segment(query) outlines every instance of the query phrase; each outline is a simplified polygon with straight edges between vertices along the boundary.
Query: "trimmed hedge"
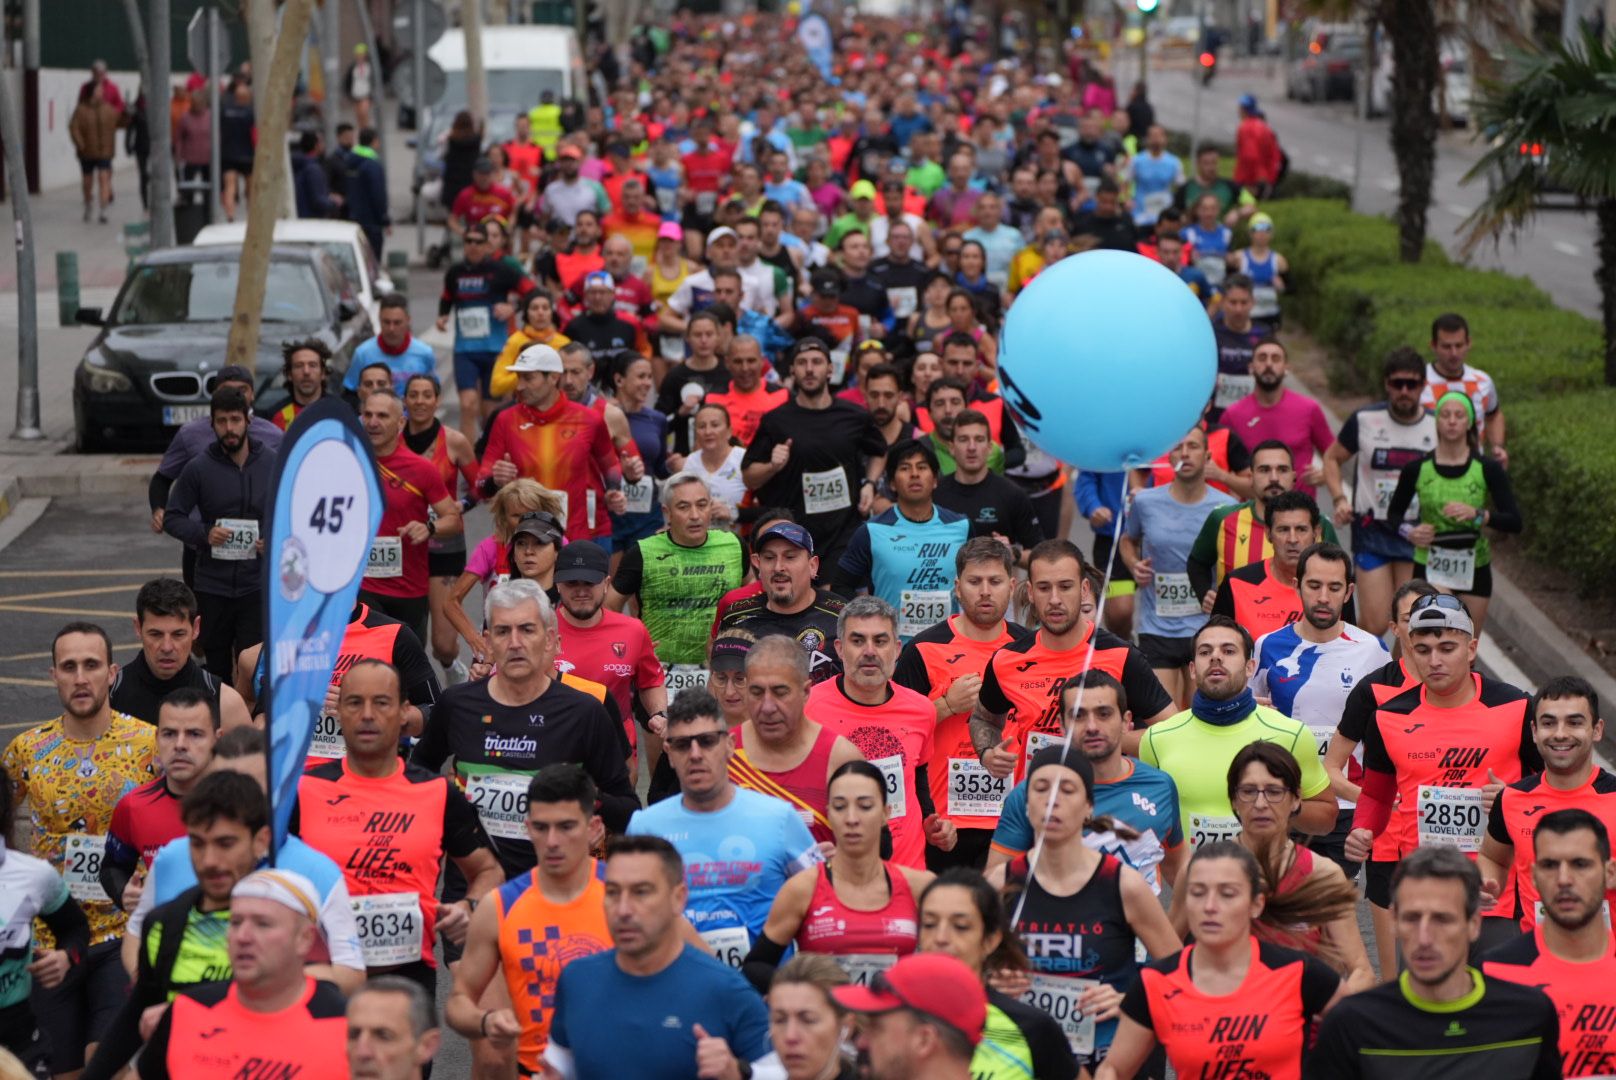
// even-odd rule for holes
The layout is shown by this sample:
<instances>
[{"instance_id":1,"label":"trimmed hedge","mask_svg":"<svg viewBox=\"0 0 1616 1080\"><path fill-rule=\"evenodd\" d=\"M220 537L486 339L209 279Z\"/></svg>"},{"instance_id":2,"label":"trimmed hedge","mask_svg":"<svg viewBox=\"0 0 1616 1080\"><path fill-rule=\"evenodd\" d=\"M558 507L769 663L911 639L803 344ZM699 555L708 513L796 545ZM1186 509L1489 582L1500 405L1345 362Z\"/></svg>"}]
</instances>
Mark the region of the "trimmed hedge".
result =
<instances>
[{"instance_id":1,"label":"trimmed hedge","mask_svg":"<svg viewBox=\"0 0 1616 1080\"><path fill-rule=\"evenodd\" d=\"M1361 390L1378 391L1380 366L1387 351L1404 344L1428 355L1431 321L1443 312L1458 311L1470 322L1473 342L1468 361L1495 378L1508 418L1512 481L1525 518L1529 550L1569 571L1589 592L1616 596L1616 456L1609 453L1610 432L1616 431L1616 389L1603 387L1603 337L1599 322L1554 306L1552 298L1526 279L1456 265L1431 241L1419 266L1399 263L1396 225L1388 219L1352 213L1342 202L1325 199L1274 201L1266 207L1275 221L1274 246L1289 263L1285 310L1330 349L1339 367L1351 372Z\"/></svg>"},{"instance_id":2,"label":"trimmed hedge","mask_svg":"<svg viewBox=\"0 0 1616 1080\"><path fill-rule=\"evenodd\" d=\"M1603 388L1579 395L1574 405L1548 396L1509 405L1511 479L1526 517L1528 546L1534 555L1571 573L1586 590L1607 596L1616 595L1616 528L1611 504L1616 490L1616 455L1610 454L1610 435L1616 431L1616 388Z\"/></svg>"}]
</instances>

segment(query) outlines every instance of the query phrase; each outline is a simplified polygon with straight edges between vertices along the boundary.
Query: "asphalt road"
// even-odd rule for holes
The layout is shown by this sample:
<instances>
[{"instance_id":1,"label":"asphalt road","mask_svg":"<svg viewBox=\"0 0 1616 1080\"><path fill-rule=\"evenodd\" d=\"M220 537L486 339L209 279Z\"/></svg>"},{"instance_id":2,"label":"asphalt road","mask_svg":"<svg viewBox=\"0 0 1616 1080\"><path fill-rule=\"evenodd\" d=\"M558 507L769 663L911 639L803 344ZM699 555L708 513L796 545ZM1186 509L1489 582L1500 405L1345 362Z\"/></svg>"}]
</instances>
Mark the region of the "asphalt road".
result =
<instances>
[{"instance_id":1,"label":"asphalt road","mask_svg":"<svg viewBox=\"0 0 1616 1080\"><path fill-rule=\"evenodd\" d=\"M1395 211L1399 186L1386 118L1359 121L1350 102L1307 104L1284 99L1283 60L1275 59L1273 78L1265 70L1221 71L1211 87L1201 92L1200 112L1202 137L1232 143L1238 120L1237 100L1245 93L1255 94L1295 169L1353 182L1356 171L1355 208L1365 213L1388 214ZM1573 208L1562 196L1539 214L1517 241L1482 245L1472 256L1473 264L1527 276L1565 307L1598 318L1600 297L1594 280L1593 214ZM1460 247L1458 228L1486 195L1483 181L1460 182L1484 151L1470 129L1444 130L1438 141L1435 177L1428 220L1429 235L1454 256ZM1191 132L1195 118L1195 81L1186 71L1163 71L1152 74L1150 98L1160 122L1175 130ZM1119 67L1128 85L1137 77L1137 55Z\"/></svg>"}]
</instances>

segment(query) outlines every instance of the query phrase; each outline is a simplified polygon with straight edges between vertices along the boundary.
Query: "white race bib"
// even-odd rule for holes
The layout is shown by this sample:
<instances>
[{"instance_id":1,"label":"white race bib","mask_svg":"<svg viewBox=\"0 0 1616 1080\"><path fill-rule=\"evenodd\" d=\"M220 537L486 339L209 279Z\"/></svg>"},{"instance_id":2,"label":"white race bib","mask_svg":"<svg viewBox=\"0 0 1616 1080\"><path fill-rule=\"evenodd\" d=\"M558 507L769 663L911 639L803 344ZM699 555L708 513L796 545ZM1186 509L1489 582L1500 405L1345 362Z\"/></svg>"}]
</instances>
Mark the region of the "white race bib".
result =
<instances>
[{"instance_id":1,"label":"white race bib","mask_svg":"<svg viewBox=\"0 0 1616 1080\"><path fill-rule=\"evenodd\" d=\"M750 949L750 938L748 930L743 926L701 931L700 936L720 961L732 968L739 969Z\"/></svg>"},{"instance_id":2,"label":"white race bib","mask_svg":"<svg viewBox=\"0 0 1616 1080\"><path fill-rule=\"evenodd\" d=\"M1483 790L1479 788L1459 788L1422 785L1418 789L1417 806L1418 838L1420 845L1432 844L1457 848L1468 855L1479 852L1488 817Z\"/></svg>"},{"instance_id":3,"label":"white race bib","mask_svg":"<svg viewBox=\"0 0 1616 1080\"><path fill-rule=\"evenodd\" d=\"M1432 547L1427 550L1426 579L1431 585L1456 592L1469 592L1473 589L1476 569L1476 552L1474 548L1444 548Z\"/></svg>"},{"instance_id":4,"label":"white race bib","mask_svg":"<svg viewBox=\"0 0 1616 1080\"><path fill-rule=\"evenodd\" d=\"M806 514L811 515L841 511L851 508L852 503L847 475L845 469L838 467L829 470L803 473L801 481Z\"/></svg>"},{"instance_id":5,"label":"white race bib","mask_svg":"<svg viewBox=\"0 0 1616 1080\"><path fill-rule=\"evenodd\" d=\"M1187 573L1155 573L1152 584L1155 598L1156 615L1165 618L1179 618L1197 615L1201 613L1201 602L1195 595Z\"/></svg>"},{"instance_id":6,"label":"white race bib","mask_svg":"<svg viewBox=\"0 0 1616 1080\"><path fill-rule=\"evenodd\" d=\"M424 925L420 896L414 893L390 893L351 897L350 901L367 968L391 967L421 959Z\"/></svg>"},{"instance_id":7,"label":"white race bib","mask_svg":"<svg viewBox=\"0 0 1616 1080\"><path fill-rule=\"evenodd\" d=\"M106 836L71 832L65 838L62 868L62 876L74 900L111 902L99 881L99 872L104 855Z\"/></svg>"},{"instance_id":8,"label":"white race bib","mask_svg":"<svg viewBox=\"0 0 1616 1080\"><path fill-rule=\"evenodd\" d=\"M1173 198L1173 193L1169 191L1156 191L1144 195L1141 200L1141 208L1148 217L1153 225L1162 212L1170 206Z\"/></svg>"},{"instance_id":9,"label":"white race bib","mask_svg":"<svg viewBox=\"0 0 1616 1080\"><path fill-rule=\"evenodd\" d=\"M948 811L952 814L974 816L996 817L1001 813L1002 805L1010 786L1010 777L994 777L977 758L949 758Z\"/></svg>"},{"instance_id":10,"label":"white race bib","mask_svg":"<svg viewBox=\"0 0 1616 1080\"><path fill-rule=\"evenodd\" d=\"M887 791L888 821L895 821L906 816L906 790L903 758L901 754L894 754L883 758L871 759L869 763L877 768L882 772Z\"/></svg>"},{"instance_id":11,"label":"white race bib","mask_svg":"<svg viewBox=\"0 0 1616 1080\"><path fill-rule=\"evenodd\" d=\"M229 561L243 561L257 558L256 545L259 538L259 522L254 519L232 519L222 518L215 521L213 526L228 529L230 533L225 542L211 547L211 554L214 559Z\"/></svg>"},{"instance_id":12,"label":"white race bib","mask_svg":"<svg viewBox=\"0 0 1616 1080\"><path fill-rule=\"evenodd\" d=\"M716 206L717 198L717 192L695 192L694 206L698 214L705 216L711 215Z\"/></svg>"},{"instance_id":13,"label":"white race bib","mask_svg":"<svg viewBox=\"0 0 1616 1080\"><path fill-rule=\"evenodd\" d=\"M670 700L683 690L705 687L709 674L703 666L694 664L672 664L664 666L665 689Z\"/></svg>"},{"instance_id":14,"label":"white race bib","mask_svg":"<svg viewBox=\"0 0 1616 1080\"><path fill-rule=\"evenodd\" d=\"M914 286L908 287L890 287L886 289L886 295L894 316L898 319L906 319L918 309L918 291Z\"/></svg>"},{"instance_id":15,"label":"white race bib","mask_svg":"<svg viewBox=\"0 0 1616 1080\"><path fill-rule=\"evenodd\" d=\"M402 538L397 536L388 537L380 536L373 540L368 553L365 578L397 578L402 576Z\"/></svg>"},{"instance_id":16,"label":"white race bib","mask_svg":"<svg viewBox=\"0 0 1616 1080\"><path fill-rule=\"evenodd\" d=\"M682 362L685 357L685 344L682 338L669 334L664 334L659 337L659 353L664 360L674 364Z\"/></svg>"},{"instance_id":17,"label":"white race bib","mask_svg":"<svg viewBox=\"0 0 1616 1080\"><path fill-rule=\"evenodd\" d=\"M1259 285L1253 287L1253 315L1266 315L1277 313L1280 307L1278 290L1273 286L1265 286Z\"/></svg>"},{"instance_id":18,"label":"white race bib","mask_svg":"<svg viewBox=\"0 0 1616 1080\"><path fill-rule=\"evenodd\" d=\"M842 383L845 377L851 350L850 345L842 345L833 349L830 354L831 369L830 381L833 385Z\"/></svg>"},{"instance_id":19,"label":"white race bib","mask_svg":"<svg viewBox=\"0 0 1616 1080\"><path fill-rule=\"evenodd\" d=\"M1074 1054L1080 1057L1093 1053L1095 1021L1091 1015L1086 1015L1079 1006L1079 1000L1086 990L1099 984L1097 980L1074 978L1037 973L1032 973L1029 988L1020 999L1047 1014L1056 1020L1065 1035Z\"/></svg>"},{"instance_id":20,"label":"white race bib","mask_svg":"<svg viewBox=\"0 0 1616 1080\"><path fill-rule=\"evenodd\" d=\"M853 985L868 986L875 975L886 971L896 963L898 957L893 954L842 954L831 957L848 976Z\"/></svg>"},{"instance_id":21,"label":"white race bib","mask_svg":"<svg viewBox=\"0 0 1616 1080\"><path fill-rule=\"evenodd\" d=\"M469 306L456 309L456 328L458 337L469 339L483 339L489 337L492 331L491 310L484 306Z\"/></svg>"},{"instance_id":22,"label":"white race bib","mask_svg":"<svg viewBox=\"0 0 1616 1080\"><path fill-rule=\"evenodd\" d=\"M1227 265L1222 255L1207 255L1196 259L1194 265L1207 279L1213 285L1218 285L1222 283L1227 273Z\"/></svg>"},{"instance_id":23,"label":"white race bib","mask_svg":"<svg viewBox=\"0 0 1616 1080\"><path fill-rule=\"evenodd\" d=\"M1377 477L1373 479L1374 489L1374 512L1376 517L1384 521L1387 517L1389 506L1399 482L1399 477Z\"/></svg>"},{"instance_id":24,"label":"white race bib","mask_svg":"<svg viewBox=\"0 0 1616 1080\"><path fill-rule=\"evenodd\" d=\"M1045 732L1031 731L1026 734L1025 743L1026 756L1029 760L1040 751L1048 746L1057 745L1064 741L1064 736Z\"/></svg>"},{"instance_id":25,"label":"white race bib","mask_svg":"<svg viewBox=\"0 0 1616 1080\"><path fill-rule=\"evenodd\" d=\"M466 776L466 795L475 807L485 829L490 836L510 840L527 840L528 836L525 826L528 788L531 777L520 773L479 773Z\"/></svg>"},{"instance_id":26,"label":"white race bib","mask_svg":"<svg viewBox=\"0 0 1616 1080\"><path fill-rule=\"evenodd\" d=\"M650 512L654 503L655 481L651 475L647 474L638 481L633 483L624 482L623 491L627 502L626 512L630 514L646 514Z\"/></svg>"},{"instance_id":27,"label":"white race bib","mask_svg":"<svg viewBox=\"0 0 1616 1080\"><path fill-rule=\"evenodd\" d=\"M950 611L952 594L946 590L912 590L906 589L901 591L900 600L898 633L901 638L909 639L948 617Z\"/></svg>"},{"instance_id":28,"label":"white race bib","mask_svg":"<svg viewBox=\"0 0 1616 1080\"><path fill-rule=\"evenodd\" d=\"M1190 814L1191 847L1197 848L1218 841L1233 841L1237 839L1241 829L1238 818L1234 816L1220 816L1197 814Z\"/></svg>"},{"instance_id":29,"label":"white race bib","mask_svg":"<svg viewBox=\"0 0 1616 1080\"><path fill-rule=\"evenodd\" d=\"M1216 407L1222 409L1251 394L1255 388L1255 377L1249 374L1242 375L1225 373L1220 371L1216 377L1214 403Z\"/></svg>"},{"instance_id":30,"label":"white race bib","mask_svg":"<svg viewBox=\"0 0 1616 1080\"><path fill-rule=\"evenodd\" d=\"M339 759L346 757L346 748L337 718L330 715L322 715L316 721L308 753L310 757L329 759Z\"/></svg>"}]
</instances>

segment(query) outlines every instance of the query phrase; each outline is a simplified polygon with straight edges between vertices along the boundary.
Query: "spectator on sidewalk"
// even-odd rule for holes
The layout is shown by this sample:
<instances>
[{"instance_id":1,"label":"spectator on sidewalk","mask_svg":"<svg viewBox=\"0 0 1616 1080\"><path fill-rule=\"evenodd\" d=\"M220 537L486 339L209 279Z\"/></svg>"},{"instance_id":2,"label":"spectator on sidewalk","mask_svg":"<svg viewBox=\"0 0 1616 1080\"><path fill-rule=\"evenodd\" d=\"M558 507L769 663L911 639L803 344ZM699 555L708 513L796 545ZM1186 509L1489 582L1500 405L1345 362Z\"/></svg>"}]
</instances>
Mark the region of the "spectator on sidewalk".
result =
<instances>
[{"instance_id":1,"label":"spectator on sidewalk","mask_svg":"<svg viewBox=\"0 0 1616 1080\"><path fill-rule=\"evenodd\" d=\"M124 142L125 152L135 158L137 162L139 193L142 209L149 210L149 160L151 145L150 129L146 113L146 94L143 86L133 106L128 112Z\"/></svg>"},{"instance_id":2,"label":"spectator on sidewalk","mask_svg":"<svg viewBox=\"0 0 1616 1080\"><path fill-rule=\"evenodd\" d=\"M372 128L364 128L358 134L357 144L347 155L346 200L348 218L361 226L378 261L382 257L384 237L391 225L385 171L374 148L379 134Z\"/></svg>"},{"instance_id":3,"label":"spectator on sidewalk","mask_svg":"<svg viewBox=\"0 0 1616 1080\"><path fill-rule=\"evenodd\" d=\"M333 205L323 161L323 139L318 131L306 130L300 135L299 152L291 158L296 213L299 218L326 218L332 216Z\"/></svg>"},{"instance_id":4,"label":"spectator on sidewalk","mask_svg":"<svg viewBox=\"0 0 1616 1080\"><path fill-rule=\"evenodd\" d=\"M1259 200L1267 199L1280 178L1283 158L1276 135L1268 124L1255 96L1247 94L1240 97L1239 108L1241 117L1236 136L1236 157L1233 174L1234 183L1254 193Z\"/></svg>"},{"instance_id":5,"label":"spectator on sidewalk","mask_svg":"<svg viewBox=\"0 0 1616 1080\"><path fill-rule=\"evenodd\" d=\"M104 60L98 59L92 62L90 79L81 85L77 99L81 103L88 100L94 90L99 86L105 100L121 113L125 110L126 106L118 86L109 79L107 65Z\"/></svg>"},{"instance_id":6,"label":"spectator on sidewalk","mask_svg":"<svg viewBox=\"0 0 1616 1080\"><path fill-rule=\"evenodd\" d=\"M199 201L207 202L206 185L211 185L211 120L205 87L192 90L189 94L189 107L176 121L174 134L174 156L180 170L182 184L198 181L202 181L202 191L186 190L182 191L182 201L187 204Z\"/></svg>"},{"instance_id":7,"label":"spectator on sidewalk","mask_svg":"<svg viewBox=\"0 0 1616 1080\"><path fill-rule=\"evenodd\" d=\"M354 59L345 72L343 90L352 103L356 122L360 128L371 127L373 102L377 80L377 74L368 54L367 44L359 43L353 47Z\"/></svg>"},{"instance_id":8,"label":"spectator on sidewalk","mask_svg":"<svg viewBox=\"0 0 1616 1080\"><path fill-rule=\"evenodd\" d=\"M79 100L69 121L69 134L81 167L83 203L83 220L87 222L91 219L93 195L99 222L107 223L106 207L112 200L111 171L116 149L118 130L127 124L127 116L123 109L121 96L115 106L106 96L105 89L113 84L103 79L87 84L90 92Z\"/></svg>"}]
</instances>

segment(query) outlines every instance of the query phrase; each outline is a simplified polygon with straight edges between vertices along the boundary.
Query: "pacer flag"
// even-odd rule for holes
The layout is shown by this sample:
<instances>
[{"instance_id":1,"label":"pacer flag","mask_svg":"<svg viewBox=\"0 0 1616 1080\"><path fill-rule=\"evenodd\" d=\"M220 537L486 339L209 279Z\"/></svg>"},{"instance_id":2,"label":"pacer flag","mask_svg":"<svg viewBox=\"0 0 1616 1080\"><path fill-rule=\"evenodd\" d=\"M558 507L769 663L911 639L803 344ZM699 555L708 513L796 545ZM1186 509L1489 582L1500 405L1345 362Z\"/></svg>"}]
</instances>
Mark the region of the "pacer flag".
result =
<instances>
[{"instance_id":1,"label":"pacer flag","mask_svg":"<svg viewBox=\"0 0 1616 1080\"><path fill-rule=\"evenodd\" d=\"M282 441L274 475L264 584L266 681L268 697L268 772L274 851L283 845L306 756L322 708L384 507L371 448L350 407L335 398L322 398L301 411Z\"/></svg>"}]
</instances>

